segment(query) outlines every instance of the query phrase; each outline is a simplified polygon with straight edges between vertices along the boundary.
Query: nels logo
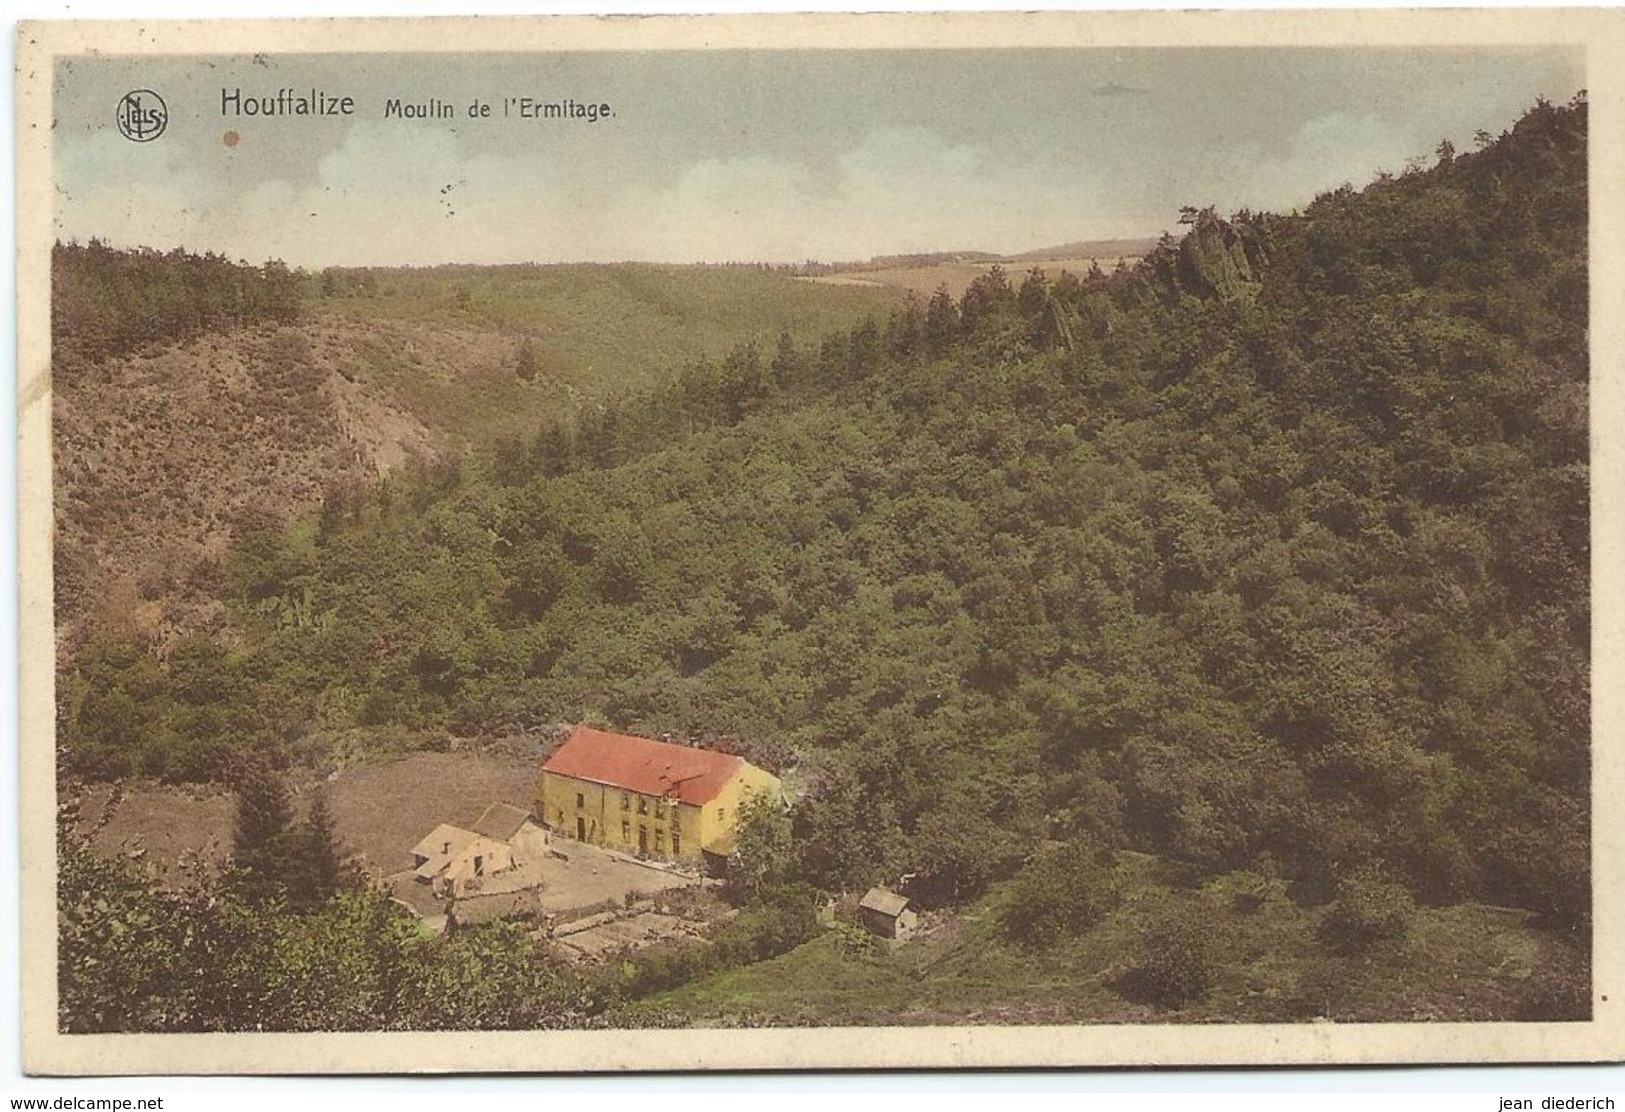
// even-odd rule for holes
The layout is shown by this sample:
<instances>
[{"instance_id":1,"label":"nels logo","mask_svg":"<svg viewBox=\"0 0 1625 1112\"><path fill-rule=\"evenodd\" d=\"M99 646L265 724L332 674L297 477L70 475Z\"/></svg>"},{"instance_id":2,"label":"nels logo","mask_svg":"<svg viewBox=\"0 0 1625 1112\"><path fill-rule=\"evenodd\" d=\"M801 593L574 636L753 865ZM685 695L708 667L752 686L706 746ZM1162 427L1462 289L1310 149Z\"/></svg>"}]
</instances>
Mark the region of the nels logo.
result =
<instances>
[{"instance_id":1,"label":"nels logo","mask_svg":"<svg viewBox=\"0 0 1625 1112\"><path fill-rule=\"evenodd\" d=\"M167 127L168 114L166 104L157 93L145 88L126 93L119 101L116 114L116 120L120 133L130 140L136 142L148 142L161 136Z\"/></svg>"}]
</instances>

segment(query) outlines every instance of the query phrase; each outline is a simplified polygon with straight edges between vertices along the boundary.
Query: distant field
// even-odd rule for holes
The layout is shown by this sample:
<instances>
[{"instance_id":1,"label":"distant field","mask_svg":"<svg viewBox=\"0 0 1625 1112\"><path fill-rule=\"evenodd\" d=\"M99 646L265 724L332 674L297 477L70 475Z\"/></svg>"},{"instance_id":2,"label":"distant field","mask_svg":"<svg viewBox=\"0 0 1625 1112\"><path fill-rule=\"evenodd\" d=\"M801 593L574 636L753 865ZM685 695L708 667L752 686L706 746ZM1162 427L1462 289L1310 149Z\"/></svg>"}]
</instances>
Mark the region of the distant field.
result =
<instances>
[{"instance_id":1,"label":"distant field","mask_svg":"<svg viewBox=\"0 0 1625 1112\"><path fill-rule=\"evenodd\" d=\"M737 344L754 341L769 350L784 329L798 340L812 340L831 330L849 327L871 314L885 315L903 297L900 288L809 284L783 274L748 268L630 264L438 268L370 271L371 293L353 290L348 280L343 295L319 298L317 304L351 316L503 337L513 346L528 338L535 350L538 378L586 396L602 396L649 386L697 357L721 357Z\"/></svg>"},{"instance_id":2,"label":"distant field","mask_svg":"<svg viewBox=\"0 0 1625 1112\"><path fill-rule=\"evenodd\" d=\"M938 288L946 287L952 296L959 299L976 278L999 266L1014 283L1036 266L1052 278L1065 270L1081 276L1095 263L1108 273L1121 262L1133 263L1139 256L1112 255L1041 259L1014 259L995 262L945 262L934 265L856 270L802 278L803 283L830 288L860 288L875 292L888 291L911 294L922 300L930 297Z\"/></svg>"},{"instance_id":3,"label":"distant field","mask_svg":"<svg viewBox=\"0 0 1625 1112\"><path fill-rule=\"evenodd\" d=\"M1141 237L1100 240L1075 241L1069 243L1006 256L1012 262L1026 262L1076 258L1141 257L1150 252L1158 242L1157 237Z\"/></svg>"}]
</instances>

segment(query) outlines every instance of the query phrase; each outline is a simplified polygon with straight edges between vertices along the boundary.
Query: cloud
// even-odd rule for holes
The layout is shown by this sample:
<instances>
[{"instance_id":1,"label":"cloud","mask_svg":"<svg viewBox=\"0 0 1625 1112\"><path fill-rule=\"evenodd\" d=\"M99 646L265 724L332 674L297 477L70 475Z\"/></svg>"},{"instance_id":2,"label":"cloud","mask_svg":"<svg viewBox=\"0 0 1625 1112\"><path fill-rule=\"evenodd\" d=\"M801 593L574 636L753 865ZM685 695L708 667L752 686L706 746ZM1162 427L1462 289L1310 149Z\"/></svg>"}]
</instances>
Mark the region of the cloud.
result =
<instances>
[{"instance_id":1,"label":"cloud","mask_svg":"<svg viewBox=\"0 0 1625 1112\"><path fill-rule=\"evenodd\" d=\"M590 125L489 120L231 120L241 142L228 147L211 109L219 82L253 85L263 76L174 62L170 128L159 142L131 145L113 130L110 107L133 78L121 62L82 66L64 75L57 136L60 232L163 247L179 243L253 259L277 256L297 265L514 261L856 258L879 253L977 248L1012 252L1077 239L1143 234L1171 224L1181 203L1288 209L1345 180L1364 184L1379 167L1397 172L1447 134L1464 147L1478 125L1498 130L1537 89L1578 79L1578 58L1492 52L1179 51L988 53L960 59L914 51L874 66L843 51L772 67L727 51L678 59L506 62L387 59L313 65L310 81L337 89L396 94L406 76L432 77L450 102L512 82L591 88L622 109L614 122Z\"/></svg>"},{"instance_id":2,"label":"cloud","mask_svg":"<svg viewBox=\"0 0 1625 1112\"><path fill-rule=\"evenodd\" d=\"M102 130L78 142L64 143L59 165L56 216L57 236L67 239L109 238L121 243L164 245L204 243L203 215L224 203L223 187L185 157L182 149L160 143L132 144L114 132Z\"/></svg>"},{"instance_id":3,"label":"cloud","mask_svg":"<svg viewBox=\"0 0 1625 1112\"><path fill-rule=\"evenodd\" d=\"M1400 172L1408 158L1428 152L1403 124L1373 115L1339 112L1313 118L1300 125L1285 153L1270 158L1254 144L1235 149L1219 166L1212 192L1217 196L1234 197L1233 206L1284 211L1307 203L1319 193L1347 182L1361 187L1380 171Z\"/></svg>"},{"instance_id":4,"label":"cloud","mask_svg":"<svg viewBox=\"0 0 1625 1112\"><path fill-rule=\"evenodd\" d=\"M1116 82L1112 82L1107 84L1095 87L1091 91L1095 97L1139 96L1149 94L1150 90L1145 88L1128 86Z\"/></svg>"},{"instance_id":5,"label":"cloud","mask_svg":"<svg viewBox=\"0 0 1625 1112\"><path fill-rule=\"evenodd\" d=\"M619 237L614 249L620 257L651 257L665 260L787 258L807 257L810 214L824 210L824 204L812 191L810 170L799 161L749 155L732 158L706 160L685 168L669 186L647 193L636 189L618 205L615 224Z\"/></svg>"},{"instance_id":6,"label":"cloud","mask_svg":"<svg viewBox=\"0 0 1625 1112\"><path fill-rule=\"evenodd\" d=\"M461 199L442 191L464 183L464 162L455 136L445 130L364 120L350 126L341 145L318 160L315 180L300 185L274 178L254 185L234 206L211 221L214 236L236 239L249 245L252 257L277 257L300 263L338 262L347 263L381 262L404 255L411 262L443 262L438 252L448 238L443 226L454 219Z\"/></svg>"},{"instance_id":7,"label":"cloud","mask_svg":"<svg viewBox=\"0 0 1625 1112\"><path fill-rule=\"evenodd\" d=\"M618 259L661 261L846 259L886 253L975 247L1014 250L1077 237L1090 188L1079 175L1061 175L1051 166L998 158L983 146L951 141L927 127L883 126L870 129L831 160L747 153L699 160L627 180L599 174L592 159L562 157L557 147L470 152L450 128L358 120L300 182L284 176L243 181L235 195L188 166L179 149L135 180L119 180L129 154L95 139L75 151L63 178L108 183L64 206L65 227L127 243L208 247L255 261L275 257L303 266Z\"/></svg>"},{"instance_id":8,"label":"cloud","mask_svg":"<svg viewBox=\"0 0 1625 1112\"><path fill-rule=\"evenodd\" d=\"M776 260L864 258L876 254L975 247L1010 250L1073 238L1087 207L1074 199L1087 190L1076 180L1058 191L1045 167L1000 161L980 146L953 143L927 128L883 126L864 133L856 144L826 165L754 156L705 161L686 168L670 185L625 198L615 220L628 235L617 244L621 257L691 260L764 259Z\"/></svg>"}]
</instances>

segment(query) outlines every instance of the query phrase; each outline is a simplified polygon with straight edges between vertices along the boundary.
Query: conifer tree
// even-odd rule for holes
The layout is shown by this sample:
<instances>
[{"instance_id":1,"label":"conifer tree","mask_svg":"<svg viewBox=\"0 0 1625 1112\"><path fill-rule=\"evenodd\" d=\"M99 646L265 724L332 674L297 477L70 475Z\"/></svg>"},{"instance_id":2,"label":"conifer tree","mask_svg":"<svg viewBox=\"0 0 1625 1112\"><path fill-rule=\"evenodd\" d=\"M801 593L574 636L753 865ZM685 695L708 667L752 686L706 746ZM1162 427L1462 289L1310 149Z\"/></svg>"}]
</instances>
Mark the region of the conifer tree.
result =
<instances>
[{"instance_id":1,"label":"conifer tree","mask_svg":"<svg viewBox=\"0 0 1625 1112\"><path fill-rule=\"evenodd\" d=\"M927 349L933 356L941 356L956 339L959 323L958 310L953 298L947 287L943 285L938 288L928 303L925 320L925 338Z\"/></svg>"},{"instance_id":2,"label":"conifer tree","mask_svg":"<svg viewBox=\"0 0 1625 1112\"><path fill-rule=\"evenodd\" d=\"M256 899L268 899L285 891L290 837L291 809L286 786L280 775L260 756L251 756L243 761L236 778L237 806L233 859L247 895Z\"/></svg>"},{"instance_id":3,"label":"conifer tree","mask_svg":"<svg viewBox=\"0 0 1625 1112\"><path fill-rule=\"evenodd\" d=\"M298 903L319 903L334 895L342 886L342 857L326 792L318 790L312 802L308 818L298 832L296 851L290 859L292 896Z\"/></svg>"}]
</instances>

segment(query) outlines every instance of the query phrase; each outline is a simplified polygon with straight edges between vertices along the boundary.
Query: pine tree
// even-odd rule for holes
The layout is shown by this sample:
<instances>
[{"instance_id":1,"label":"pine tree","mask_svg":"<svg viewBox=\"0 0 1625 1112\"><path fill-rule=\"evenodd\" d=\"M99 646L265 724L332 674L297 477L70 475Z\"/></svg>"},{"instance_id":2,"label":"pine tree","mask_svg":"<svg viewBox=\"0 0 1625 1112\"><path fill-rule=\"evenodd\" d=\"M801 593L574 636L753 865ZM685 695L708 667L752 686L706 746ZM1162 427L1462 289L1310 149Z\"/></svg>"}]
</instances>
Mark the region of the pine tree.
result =
<instances>
[{"instance_id":1,"label":"pine tree","mask_svg":"<svg viewBox=\"0 0 1625 1112\"><path fill-rule=\"evenodd\" d=\"M253 756L244 760L235 779L238 799L233 858L246 895L255 899L268 899L285 892L288 872L287 860L290 847L291 808L285 783L279 774L261 757Z\"/></svg>"},{"instance_id":2,"label":"pine tree","mask_svg":"<svg viewBox=\"0 0 1625 1112\"><path fill-rule=\"evenodd\" d=\"M945 353L956 337L959 325L958 309L946 285L941 285L933 295L928 304L924 326L927 350L934 356L940 356Z\"/></svg>"},{"instance_id":3,"label":"pine tree","mask_svg":"<svg viewBox=\"0 0 1625 1112\"><path fill-rule=\"evenodd\" d=\"M802 367L802 361L793 338L788 330L781 330L777 342L776 350L771 369L775 380L781 384L793 382Z\"/></svg>"},{"instance_id":4,"label":"pine tree","mask_svg":"<svg viewBox=\"0 0 1625 1112\"><path fill-rule=\"evenodd\" d=\"M291 895L296 902L313 904L325 901L342 887L342 858L331 812L325 791L318 791L313 799L307 821L299 830L295 850L289 859Z\"/></svg>"}]
</instances>

